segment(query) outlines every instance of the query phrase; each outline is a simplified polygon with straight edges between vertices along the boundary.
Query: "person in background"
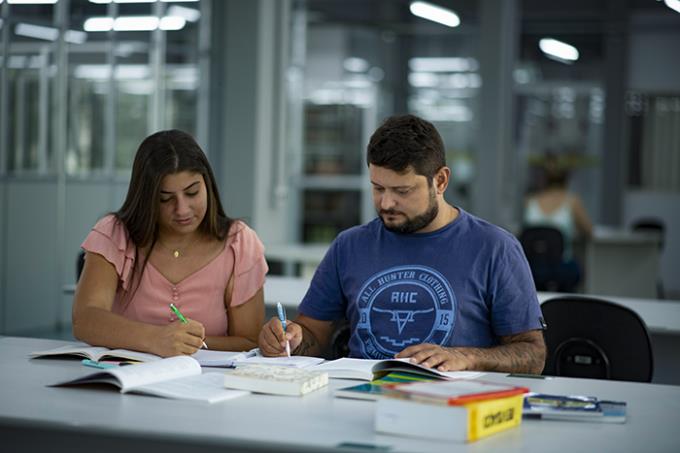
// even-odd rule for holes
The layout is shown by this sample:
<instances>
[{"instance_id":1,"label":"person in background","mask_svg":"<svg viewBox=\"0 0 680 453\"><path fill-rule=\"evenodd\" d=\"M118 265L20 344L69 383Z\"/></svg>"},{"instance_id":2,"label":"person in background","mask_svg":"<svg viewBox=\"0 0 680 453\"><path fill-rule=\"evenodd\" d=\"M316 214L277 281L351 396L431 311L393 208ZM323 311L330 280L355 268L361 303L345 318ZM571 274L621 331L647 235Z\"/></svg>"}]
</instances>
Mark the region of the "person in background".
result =
<instances>
[{"instance_id":1,"label":"person in background","mask_svg":"<svg viewBox=\"0 0 680 453\"><path fill-rule=\"evenodd\" d=\"M350 328L349 353L351 357L372 359L409 358L412 362L443 370L478 370L541 373L545 360L541 313L530 271L520 244L511 234L448 203L444 198L451 171L446 165L444 143L432 123L412 115L390 117L373 133L367 150L367 161L377 218L366 224L342 232L333 242L318 268L298 309L299 315L283 329L280 321L274 317L262 328L258 345L264 355L283 356L287 340L296 355L318 355L329 345L335 319L347 318Z\"/></svg>"},{"instance_id":2,"label":"person in background","mask_svg":"<svg viewBox=\"0 0 680 453\"><path fill-rule=\"evenodd\" d=\"M165 357L196 352L205 342L210 349L239 351L254 348L264 317L263 286L267 269L263 246L254 231L241 221L227 217L222 207L212 170L203 151L189 134L175 129L149 135L140 145L135 157L127 196L121 208L98 221L81 246L86 251L84 268L76 289L72 315L74 337L93 345L142 351ZM188 322L177 318L170 308L172 302Z\"/></svg>"},{"instance_id":3,"label":"person in background","mask_svg":"<svg viewBox=\"0 0 680 453\"><path fill-rule=\"evenodd\" d=\"M573 256L573 243L576 238L588 239L592 234L592 224L579 196L568 191L569 172L554 154L547 154L543 166L544 183L542 189L531 195L525 201L524 217L523 221L524 227L539 226L547 226L556 228L561 232L564 240L564 252L558 272L560 281L566 288L575 288L580 280L580 268ZM534 269L534 273L542 271L539 269Z\"/></svg>"}]
</instances>

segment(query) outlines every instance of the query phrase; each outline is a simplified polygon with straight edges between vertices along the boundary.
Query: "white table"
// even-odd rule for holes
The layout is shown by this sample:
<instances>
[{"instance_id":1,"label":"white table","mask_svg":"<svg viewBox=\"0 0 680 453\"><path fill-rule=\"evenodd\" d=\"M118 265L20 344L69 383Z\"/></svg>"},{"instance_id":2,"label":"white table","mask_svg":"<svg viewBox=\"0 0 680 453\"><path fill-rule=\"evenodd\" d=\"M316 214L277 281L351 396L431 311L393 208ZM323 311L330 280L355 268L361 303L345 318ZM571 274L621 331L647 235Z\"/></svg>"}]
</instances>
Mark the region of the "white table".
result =
<instances>
[{"instance_id":1,"label":"white table","mask_svg":"<svg viewBox=\"0 0 680 453\"><path fill-rule=\"evenodd\" d=\"M212 405L119 393L114 388L93 386L54 388L47 385L92 371L81 366L78 361L27 359L29 352L59 346L60 341L5 337L0 339L0 355L3 359L0 380L0 431L3 452L136 452L191 453L212 451L341 452L364 452L376 446L391 452L517 452L532 453L585 451L602 452L672 452L680 446L680 432L677 428L677 416L680 412L680 387L621 382L562 378L544 379L511 378L499 373L487 373L483 379L528 386L533 391L562 394L585 394L628 402L628 421L625 425L531 420L524 420L519 428L506 431L471 444L451 444L423 439L383 435L373 432L374 402L332 398L330 389L348 385L350 381L333 380L330 387L301 398L259 395L252 395ZM354 447L340 447L344 443L354 443Z\"/></svg>"}]
</instances>

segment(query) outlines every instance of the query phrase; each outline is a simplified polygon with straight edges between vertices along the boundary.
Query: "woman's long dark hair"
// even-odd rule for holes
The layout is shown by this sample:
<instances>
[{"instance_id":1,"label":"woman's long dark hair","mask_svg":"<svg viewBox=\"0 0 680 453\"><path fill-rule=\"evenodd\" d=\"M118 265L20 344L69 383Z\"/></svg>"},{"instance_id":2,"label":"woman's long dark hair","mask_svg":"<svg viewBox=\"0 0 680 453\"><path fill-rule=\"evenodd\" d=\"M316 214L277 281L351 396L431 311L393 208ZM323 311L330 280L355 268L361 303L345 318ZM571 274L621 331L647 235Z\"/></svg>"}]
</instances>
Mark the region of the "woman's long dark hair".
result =
<instances>
[{"instance_id":1,"label":"woman's long dark hair","mask_svg":"<svg viewBox=\"0 0 680 453\"><path fill-rule=\"evenodd\" d=\"M133 283L136 279L138 285L148 260L150 253L146 256L142 265L138 266L140 247L152 250L158 239L158 224L161 180L167 175L185 171L202 174L205 182L207 193L207 209L206 214L198 229L204 235L220 240L224 240L234 220L226 216L222 206L212 169L203 151L190 134L177 130L168 130L155 133L145 139L140 145L135 156L131 178L126 198L121 208L113 213L125 226L132 241L136 246L134 263L131 272ZM135 290L129 292L130 299Z\"/></svg>"}]
</instances>

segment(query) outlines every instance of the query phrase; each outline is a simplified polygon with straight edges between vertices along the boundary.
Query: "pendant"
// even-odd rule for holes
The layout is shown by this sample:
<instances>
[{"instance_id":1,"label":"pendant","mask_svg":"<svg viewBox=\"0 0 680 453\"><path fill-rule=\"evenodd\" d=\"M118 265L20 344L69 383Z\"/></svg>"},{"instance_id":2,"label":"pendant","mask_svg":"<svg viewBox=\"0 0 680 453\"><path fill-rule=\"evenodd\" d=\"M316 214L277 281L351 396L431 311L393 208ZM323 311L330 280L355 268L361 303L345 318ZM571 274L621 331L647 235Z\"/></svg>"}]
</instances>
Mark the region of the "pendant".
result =
<instances>
[{"instance_id":1,"label":"pendant","mask_svg":"<svg viewBox=\"0 0 680 453\"><path fill-rule=\"evenodd\" d=\"M174 250L173 253L174 258L179 258L180 254L179 250Z\"/></svg>"}]
</instances>

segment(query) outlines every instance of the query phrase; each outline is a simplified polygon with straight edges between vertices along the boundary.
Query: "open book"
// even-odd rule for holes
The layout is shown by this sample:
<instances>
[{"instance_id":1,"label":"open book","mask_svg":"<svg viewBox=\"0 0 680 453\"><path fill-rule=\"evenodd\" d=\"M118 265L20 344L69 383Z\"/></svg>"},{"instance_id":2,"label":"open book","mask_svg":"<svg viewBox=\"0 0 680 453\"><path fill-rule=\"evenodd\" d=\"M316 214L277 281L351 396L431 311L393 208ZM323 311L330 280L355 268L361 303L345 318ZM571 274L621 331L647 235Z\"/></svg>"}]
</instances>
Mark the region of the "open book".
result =
<instances>
[{"instance_id":1,"label":"open book","mask_svg":"<svg viewBox=\"0 0 680 453\"><path fill-rule=\"evenodd\" d=\"M480 372L470 372L466 371L452 372L443 372L416 364L410 362L409 358L403 359L375 360L349 358L343 358L327 362L312 368L312 370L328 372L330 378L353 379L369 381L380 378L394 372L399 372L428 377L442 380L449 379L472 379L484 374Z\"/></svg>"},{"instance_id":2,"label":"open book","mask_svg":"<svg viewBox=\"0 0 680 453\"><path fill-rule=\"evenodd\" d=\"M258 348L249 351L239 352L223 351L200 349L191 356L202 366L211 367L232 367L243 364L262 364L304 368L324 362L322 358L302 356L284 357L262 357ZM105 347L91 346L84 343L68 345L44 351L33 352L29 355L34 358L43 357L75 357L86 358L97 362L102 361L124 361L147 362L161 360L159 356L153 354L123 349L110 349Z\"/></svg>"},{"instance_id":3,"label":"open book","mask_svg":"<svg viewBox=\"0 0 680 453\"><path fill-rule=\"evenodd\" d=\"M71 380L54 384L54 386L65 386L96 383L111 384L119 388L121 393L138 393L174 399L193 400L212 403L234 398L248 394L249 392L225 389L223 383L224 373L202 373L199 363L194 359L188 356L178 356L130 366L110 368Z\"/></svg>"},{"instance_id":4,"label":"open book","mask_svg":"<svg viewBox=\"0 0 680 453\"><path fill-rule=\"evenodd\" d=\"M278 395L300 396L327 386L328 382L328 374L324 372L319 372L302 369L272 365L249 365L237 367L233 372L224 373L224 387Z\"/></svg>"},{"instance_id":5,"label":"open book","mask_svg":"<svg viewBox=\"0 0 680 453\"><path fill-rule=\"evenodd\" d=\"M148 362L162 359L160 357L153 354L123 349L110 349L105 347L91 346L84 343L62 346L57 348L43 351L32 352L29 356L34 358L43 357L75 357L86 358L95 361L112 361L110 360L125 361Z\"/></svg>"}]
</instances>

